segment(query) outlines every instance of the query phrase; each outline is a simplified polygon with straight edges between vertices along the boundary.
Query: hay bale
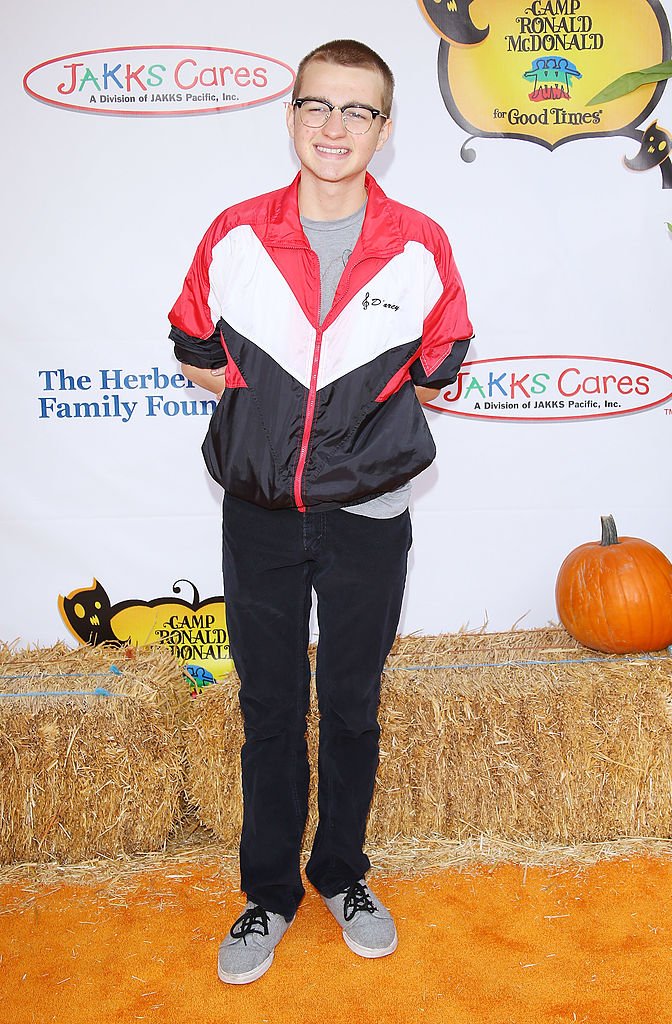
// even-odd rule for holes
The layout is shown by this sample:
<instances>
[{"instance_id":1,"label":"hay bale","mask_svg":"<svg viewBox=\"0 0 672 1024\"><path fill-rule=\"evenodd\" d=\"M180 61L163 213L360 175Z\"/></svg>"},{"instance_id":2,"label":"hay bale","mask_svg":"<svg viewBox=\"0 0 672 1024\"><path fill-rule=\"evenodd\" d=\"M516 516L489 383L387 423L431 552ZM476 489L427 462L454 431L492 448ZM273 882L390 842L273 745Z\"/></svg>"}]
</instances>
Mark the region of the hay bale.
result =
<instances>
[{"instance_id":1,"label":"hay bale","mask_svg":"<svg viewBox=\"0 0 672 1024\"><path fill-rule=\"evenodd\" d=\"M462 842L479 835L517 843L579 844L628 837L671 837L672 833L672 662L666 655L615 658L584 649L563 630L551 627L540 630L398 638L386 665L381 692L381 759L366 840L373 847L431 834ZM188 790L202 821L230 847L237 845L241 821L239 754L244 735L237 700L238 679L234 675L196 698L185 734L188 767ZM305 845L310 846L316 819L317 716L314 698L308 724L311 794Z\"/></svg>"},{"instance_id":2,"label":"hay bale","mask_svg":"<svg viewBox=\"0 0 672 1024\"><path fill-rule=\"evenodd\" d=\"M165 648L145 649L82 648L72 651L61 644L51 648L17 651L7 647L0 649L0 773L4 782L0 791L0 864L53 859L66 863L159 849L164 844L177 815L184 774L178 708L189 699L189 687L175 661ZM94 694L101 687L112 695Z\"/></svg>"},{"instance_id":3,"label":"hay bale","mask_svg":"<svg viewBox=\"0 0 672 1024\"><path fill-rule=\"evenodd\" d=\"M191 713L184 729L187 768L186 787L187 798L195 807L201 823L211 830L230 849L235 848L239 840L242 823L242 793L240 777L240 752L244 739L242 717L238 702L239 679L235 671L215 685L204 688L192 702Z\"/></svg>"},{"instance_id":4,"label":"hay bale","mask_svg":"<svg viewBox=\"0 0 672 1024\"><path fill-rule=\"evenodd\" d=\"M382 707L383 736L378 789L368 824L370 842L384 842L397 833L408 835L436 832L460 841L480 835L518 842L576 844L626 837L668 837L672 835L672 685L669 659L643 660L596 658L593 652L582 652L589 661L576 663L580 649L559 659L545 654L546 665L496 665L494 658L486 667L427 669L385 673Z\"/></svg>"}]
</instances>

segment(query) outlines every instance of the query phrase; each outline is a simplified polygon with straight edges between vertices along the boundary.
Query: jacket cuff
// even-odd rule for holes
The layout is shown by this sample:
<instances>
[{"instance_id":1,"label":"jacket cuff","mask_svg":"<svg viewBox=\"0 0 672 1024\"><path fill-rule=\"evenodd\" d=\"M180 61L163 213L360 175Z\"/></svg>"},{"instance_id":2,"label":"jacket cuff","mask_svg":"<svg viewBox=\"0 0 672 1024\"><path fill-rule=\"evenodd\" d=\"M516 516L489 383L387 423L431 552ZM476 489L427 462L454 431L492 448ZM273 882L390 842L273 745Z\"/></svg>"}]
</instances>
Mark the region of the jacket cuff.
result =
<instances>
[{"instance_id":1,"label":"jacket cuff","mask_svg":"<svg viewBox=\"0 0 672 1024\"><path fill-rule=\"evenodd\" d=\"M421 357L413 363L410 370L413 383L417 386L432 388L448 386L456 381L460 367L467 353L471 339L467 339L454 342L448 355L430 375L426 374L422 365Z\"/></svg>"},{"instance_id":2,"label":"jacket cuff","mask_svg":"<svg viewBox=\"0 0 672 1024\"><path fill-rule=\"evenodd\" d=\"M218 368L226 365L227 361L226 355L222 345L220 331L218 326L209 338L203 339L194 338L173 326L169 334L170 339L174 342L174 353L178 361L197 368L210 369Z\"/></svg>"}]
</instances>

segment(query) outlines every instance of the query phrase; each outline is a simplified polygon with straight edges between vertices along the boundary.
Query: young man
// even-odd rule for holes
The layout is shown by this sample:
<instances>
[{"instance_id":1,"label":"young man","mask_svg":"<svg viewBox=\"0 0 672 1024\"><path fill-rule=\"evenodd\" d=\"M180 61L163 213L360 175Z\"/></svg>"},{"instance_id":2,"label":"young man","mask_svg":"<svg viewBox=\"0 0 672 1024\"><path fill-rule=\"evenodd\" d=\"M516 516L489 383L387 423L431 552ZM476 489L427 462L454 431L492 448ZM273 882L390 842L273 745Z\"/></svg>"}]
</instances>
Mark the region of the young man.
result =
<instances>
[{"instance_id":1,"label":"young man","mask_svg":"<svg viewBox=\"0 0 672 1024\"><path fill-rule=\"evenodd\" d=\"M305 737L310 675L307 653L312 588L316 591L319 632L316 680L320 717L318 791L319 823L305 874L340 925L347 946L364 958L390 955L398 945L394 921L363 880L371 863L362 850L378 760L380 677L398 626L411 538L408 508L410 480L430 464L436 452L420 405L455 379L472 334L462 286L445 233L426 217L387 198L366 169L390 136L393 75L379 56L360 42L340 39L313 50L300 64L286 121L301 167L292 185L224 210L203 238L170 317L176 354L188 378L221 395L203 449L209 472L224 486L223 541L224 588L232 654L239 676L245 738L242 754L244 817L240 849L241 886L249 902L220 947L218 973L223 982L242 984L257 979L270 967L276 945L292 922L304 891L300 875L300 849L307 814L308 772Z\"/></svg>"}]
</instances>

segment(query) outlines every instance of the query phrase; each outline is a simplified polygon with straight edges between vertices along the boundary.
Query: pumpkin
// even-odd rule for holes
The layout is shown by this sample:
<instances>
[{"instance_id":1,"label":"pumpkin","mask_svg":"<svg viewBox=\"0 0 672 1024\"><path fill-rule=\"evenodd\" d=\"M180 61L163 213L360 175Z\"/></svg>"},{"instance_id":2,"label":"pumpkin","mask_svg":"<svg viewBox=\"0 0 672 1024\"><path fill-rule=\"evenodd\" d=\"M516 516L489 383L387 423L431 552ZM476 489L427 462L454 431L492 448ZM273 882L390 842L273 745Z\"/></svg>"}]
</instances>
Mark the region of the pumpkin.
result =
<instances>
[{"instance_id":1,"label":"pumpkin","mask_svg":"<svg viewBox=\"0 0 672 1024\"><path fill-rule=\"evenodd\" d=\"M631 537L618 537L616 525L612 516L603 516L601 540L580 545L566 557L559 570L555 592L557 609L562 624L573 637L585 646L604 652L620 654L660 650L672 644L672 564L658 548L644 540Z\"/></svg>"}]
</instances>

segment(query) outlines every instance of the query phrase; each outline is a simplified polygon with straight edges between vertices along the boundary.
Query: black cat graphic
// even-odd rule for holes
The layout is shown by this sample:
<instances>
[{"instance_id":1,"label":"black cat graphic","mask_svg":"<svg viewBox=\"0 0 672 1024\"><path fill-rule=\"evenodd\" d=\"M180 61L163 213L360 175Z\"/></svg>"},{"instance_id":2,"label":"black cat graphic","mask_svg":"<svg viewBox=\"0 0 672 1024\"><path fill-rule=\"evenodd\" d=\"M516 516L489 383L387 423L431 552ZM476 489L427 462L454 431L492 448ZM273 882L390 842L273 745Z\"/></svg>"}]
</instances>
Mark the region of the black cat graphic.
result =
<instances>
[{"instance_id":1,"label":"black cat graphic","mask_svg":"<svg viewBox=\"0 0 672 1024\"><path fill-rule=\"evenodd\" d=\"M94 579L92 587L78 590L71 596L59 596L59 604L61 612L75 635L85 644L96 645L107 643L120 646L124 641L115 635L111 622L113 612L110 600L104 588Z\"/></svg>"}]
</instances>

